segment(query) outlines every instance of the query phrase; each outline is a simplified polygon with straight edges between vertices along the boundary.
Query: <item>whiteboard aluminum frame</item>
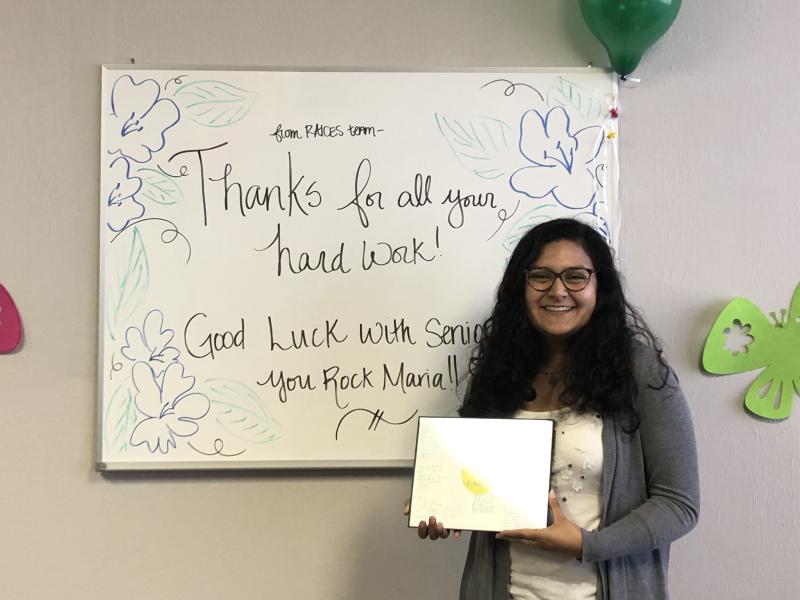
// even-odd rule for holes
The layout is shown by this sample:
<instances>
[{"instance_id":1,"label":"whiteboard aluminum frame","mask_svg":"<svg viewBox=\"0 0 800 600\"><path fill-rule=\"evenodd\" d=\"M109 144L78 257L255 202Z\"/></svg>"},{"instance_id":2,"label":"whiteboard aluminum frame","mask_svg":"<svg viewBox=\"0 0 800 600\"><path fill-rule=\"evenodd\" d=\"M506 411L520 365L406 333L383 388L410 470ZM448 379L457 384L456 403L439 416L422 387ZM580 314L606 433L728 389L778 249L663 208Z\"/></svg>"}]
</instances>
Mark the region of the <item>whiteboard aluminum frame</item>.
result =
<instances>
[{"instance_id":1,"label":"whiteboard aluminum frame","mask_svg":"<svg viewBox=\"0 0 800 600\"><path fill-rule=\"evenodd\" d=\"M99 308L97 394L95 469L102 472L123 471L168 471L277 469L282 470L311 469L347 469L358 468L381 469L412 469L414 460L288 460L266 461L262 460L186 461L151 462L103 460L103 405L102 401L104 342L104 302L105 262L103 258L103 238L98 236ZM133 60L131 64L119 63L101 65L101 71L145 70L174 71L188 70L195 71L233 71L336 73L443 73L605 73L611 77L611 92L616 98L619 94L619 77L610 70L594 67L505 67L497 66L485 67L439 66L414 69L402 67L369 67L351 66L345 67L247 66L179 65L173 64L137 63ZM619 199L619 173L617 140L614 141L609 159L615 162L613 171L614 205L609 207L609 215L613 221L612 246L618 249L620 220ZM100 144L102 143L105 124L101 121ZM102 192L98 172L98 186Z\"/></svg>"}]
</instances>

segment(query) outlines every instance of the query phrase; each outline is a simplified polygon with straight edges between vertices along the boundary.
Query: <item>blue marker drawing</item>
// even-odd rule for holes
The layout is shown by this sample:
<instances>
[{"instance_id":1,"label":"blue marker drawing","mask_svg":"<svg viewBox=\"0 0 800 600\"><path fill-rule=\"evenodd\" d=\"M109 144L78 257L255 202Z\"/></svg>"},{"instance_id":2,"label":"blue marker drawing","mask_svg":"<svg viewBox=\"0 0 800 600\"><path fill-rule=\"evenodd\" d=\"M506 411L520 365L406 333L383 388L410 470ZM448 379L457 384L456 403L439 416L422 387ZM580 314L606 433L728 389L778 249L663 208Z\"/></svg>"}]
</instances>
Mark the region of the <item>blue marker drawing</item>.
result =
<instances>
[{"instance_id":1,"label":"blue marker drawing","mask_svg":"<svg viewBox=\"0 0 800 600\"><path fill-rule=\"evenodd\" d=\"M191 243L178 229L175 223L167 219L157 218L154 217L150 218L142 218L134 222L130 223L121 231L114 236L108 243L113 244L118 238L128 230L133 227L134 233L138 233L138 230L144 225L148 223L158 224L165 228L160 231L160 241L166 245L173 243L179 238L186 244L187 253L186 258L186 264L190 263L192 252Z\"/></svg>"},{"instance_id":2,"label":"blue marker drawing","mask_svg":"<svg viewBox=\"0 0 800 600\"><path fill-rule=\"evenodd\" d=\"M117 156L109 163L108 168L109 173L106 180L110 188L105 196L106 202L106 225L110 231L119 232L126 228L130 223L143 216L145 208L135 197L142 187L142 179L136 176L130 176L130 163L125 157Z\"/></svg>"},{"instance_id":3,"label":"blue marker drawing","mask_svg":"<svg viewBox=\"0 0 800 600\"><path fill-rule=\"evenodd\" d=\"M116 80L111 91L111 115L110 132L108 153L122 155L137 163L147 163L154 153L162 149L166 142L166 132L180 121L180 112L175 102L167 98L160 98L161 88L155 80L149 79L136 83L130 75L123 75Z\"/></svg>"},{"instance_id":4,"label":"blue marker drawing","mask_svg":"<svg viewBox=\"0 0 800 600\"><path fill-rule=\"evenodd\" d=\"M539 90L529 84L521 82L513 82L507 79L501 79L503 78L490 81L480 87L483 89L493 84L498 83L506 86L503 92L505 96L511 96L516 92L518 88L525 91L529 90L537 95L542 102L544 102L544 98Z\"/></svg>"},{"instance_id":5,"label":"blue marker drawing","mask_svg":"<svg viewBox=\"0 0 800 600\"><path fill-rule=\"evenodd\" d=\"M129 370L127 379L117 387L106 405L104 413L104 444L122 455L132 446L145 446L150 453L166 453L177 447L178 439L193 437L200 429L202 420L210 425L210 418L226 432L223 436L215 435L212 449L207 449L207 438L186 445L194 451L207 456L236 457L247 450L229 451L225 449L227 443L236 438L235 446L241 446L241 442L260 444L275 440L283 434L280 424L271 417L257 394L242 382L226 379L208 379L196 386L194 376L185 375L185 367L179 360L181 352L173 343L175 331L165 326L164 312L155 307L147 313L140 326L127 327L120 353L128 362L127 370L122 362L112 365L112 373Z\"/></svg>"},{"instance_id":6,"label":"blue marker drawing","mask_svg":"<svg viewBox=\"0 0 800 600\"><path fill-rule=\"evenodd\" d=\"M175 347L171 345L174 335L174 331L164 327L164 315L159 309L153 309L146 315L141 328L129 327L125 334L125 344L121 349L121 354L131 362L144 362L149 365L157 377L160 377L169 365L178 361L181 352Z\"/></svg>"},{"instance_id":7,"label":"blue marker drawing","mask_svg":"<svg viewBox=\"0 0 800 600\"><path fill-rule=\"evenodd\" d=\"M608 238L608 224L605 220L606 203L602 192L605 166L603 151L605 140L604 126L599 125L575 126L574 119L586 123L597 123L604 115L602 103L595 94L562 77L556 77L547 93L548 108L544 103L544 97L533 87L503 79L492 80L480 88L499 90L498 86L505 85L503 96L511 96L519 89L525 89L535 108L522 112L516 132L503 121L487 116L475 117L455 117L435 114L437 127L460 164L477 176L486 179L506 178L512 191L526 198L540 201L535 210L545 205L553 208L547 218L563 215L564 209L571 211L571 216L591 222ZM531 208L517 202L513 209L504 207L498 213L498 225L488 239L494 238L520 209L529 217ZM513 231L506 234L506 239L516 236Z\"/></svg>"},{"instance_id":8,"label":"blue marker drawing","mask_svg":"<svg viewBox=\"0 0 800 600\"><path fill-rule=\"evenodd\" d=\"M142 200L147 199L159 204L171 204L183 196L179 187L169 175L143 168L132 174L132 163L143 165L151 160L153 154L163 149L166 143L166 133L180 121L180 112L174 101L161 97L161 88L155 80L147 79L137 83L131 75L122 75L115 80L110 95L110 125L106 135L107 151L112 157L105 179L108 190L106 194L104 211L107 228L116 235L107 242L112 245L124 232L132 232L123 243L109 252L106 281L106 319L111 340L116 339L118 328L126 324L146 296L149 279L149 266L145 246L138 226L148 221L159 221L169 223L173 228L162 231L161 238L164 243L170 243L180 236L188 243L172 223L164 219L145 219L146 208Z\"/></svg>"},{"instance_id":9,"label":"blue marker drawing","mask_svg":"<svg viewBox=\"0 0 800 600\"><path fill-rule=\"evenodd\" d=\"M199 429L198 421L205 417L210 408L209 399L203 394L191 391L195 384L195 378L191 376L184 376L184 366L176 362L170 364L164 371L160 381L152 367L147 362L138 362L133 365L132 376L135 391L134 401L138 410L146 417L137 423L130 437L130 445L135 446L146 445L149 452L167 454L171 448L176 448L176 437L188 438L194 435Z\"/></svg>"},{"instance_id":10,"label":"blue marker drawing","mask_svg":"<svg viewBox=\"0 0 800 600\"><path fill-rule=\"evenodd\" d=\"M585 209L590 207L595 200L595 163L605 140L601 126L591 126L572 132L570 116L562 106L551 108L544 116L537 110L526 111L520 121L520 133L519 150L529 164L514 172L508 181L512 189L533 199L542 199L550 196L561 206L572 209Z\"/></svg>"},{"instance_id":11,"label":"blue marker drawing","mask_svg":"<svg viewBox=\"0 0 800 600\"><path fill-rule=\"evenodd\" d=\"M238 456L246 452L246 450L240 450L236 452L231 452L225 451L225 444L223 439L219 438L215 438L213 445L213 450L208 451L202 450L198 448L190 442L186 444L193 450L198 453L209 457L218 456L226 458L230 458Z\"/></svg>"}]
</instances>

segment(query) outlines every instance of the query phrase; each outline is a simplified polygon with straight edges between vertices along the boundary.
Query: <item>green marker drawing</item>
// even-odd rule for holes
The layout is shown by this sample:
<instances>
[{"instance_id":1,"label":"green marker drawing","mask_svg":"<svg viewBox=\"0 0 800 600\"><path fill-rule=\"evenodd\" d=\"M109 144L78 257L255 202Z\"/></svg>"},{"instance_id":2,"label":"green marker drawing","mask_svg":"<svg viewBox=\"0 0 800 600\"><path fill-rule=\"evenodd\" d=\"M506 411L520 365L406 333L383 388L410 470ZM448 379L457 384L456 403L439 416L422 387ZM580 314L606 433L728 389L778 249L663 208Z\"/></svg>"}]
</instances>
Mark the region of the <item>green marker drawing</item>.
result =
<instances>
[{"instance_id":1,"label":"green marker drawing","mask_svg":"<svg viewBox=\"0 0 800 600\"><path fill-rule=\"evenodd\" d=\"M512 252L518 241L532 228L537 225L555 218L552 204L547 203L536 206L525 212L511 227L502 243L503 247L509 256Z\"/></svg>"},{"instance_id":2,"label":"green marker drawing","mask_svg":"<svg viewBox=\"0 0 800 600\"><path fill-rule=\"evenodd\" d=\"M451 150L462 166L482 179L496 179L506 174L514 166L517 159L514 134L510 126L499 120L486 116L466 117L447 117L437 113L435 117L438 129L447 142Z\"/></svg>"},{"instance_id":3,"label":"green marker drawing","mask_svg":"<svg viewBox=\"0 0 800 600\"><path fill-rule=\"evenodd\" d=\"M222 127L229 126L238 122L246 116L252 107L257 97L255 93L232 85L222 81L206 80L187 83L176 89L173 96L180 106L183 115L187 116L196 123L208 127Z\"/></svg>"},{"instance_id":4,"label":"green marker drawing","mask_svg":"<svg viewBox=\"0 0 800 600\"><path fill-rule=\"evenodd\" d=\"M113 452L124 454L129 448L130 433L134 429L139 417L134 400L134 390L132 382L129 377L125 382L119 385L113 393L105 409L104 439L105 447Z\"/></svg>"},{"instance_id":5,"label":"green marker drawing","mask_svg":"<svg viewBox=\"0 0 800 600\"><path fill-rule=\"evenodd\" d=\"M251 444L260 444L270 442L282 436L282 428L271 416L256 393L243 383L234 380L218 379L207 379L201 384L200 389L210 400L212 415L219 425L234 437L241 441Z\"/></svg>"},{"instance_id":6,"label":"green marker drawing","mask_svg":"<svg viewBox=\"0 0 800 600\"><path fill-rule=\"evenodd\" d=\"M125 326L145 298L149 283L149 265L144 244L137 226L132 228L130 240L120 240L117 245L111 249L106 267L106 315L107 329L112 340L115 340L120 329Z\"/></svg>"},{"instance_id":7,"label":"green marker drawing","mask_svg":"<svg viewBox=\"0 0 800 600\"><path fill-rule=\"evenodd\" d=\"M141 196L155 203L162 205L172 205L180 202L183 198L183 194L176 178L169 175L159 169L141 168L136 173L142 181Z\"/></svg>"},{"instance_id":8,"label":"green marker drawing","mask_svg":"<svg viewBox=\"0 0 800 600\"><path fill-rule=\"evenodd\" d=\"M587 121L592 121L598 119L603 116L606 107L594 96L592 92L560 76L557 77L547 94L547 104L552 107L557 106L571 107Z\"/></svg>"},{"instance_id":9,"label":"green marker drawing","mask_svg":"<svg viewBox=\"0 0 800 600\"><path fill-rule=\"evenodd\" d=\"M771 320L751 301L741 297L733 299L721 312L712 327L705 344L702 360L704 370L716 374L740 373L758 369L764 369L751 384L745 396L745 407L755 415L772 420L784 420L790 415L795 393L800 393L800 283L794 292L788 312L784 309L779 314L770 313Z\"/></svg>"}]
</instances>

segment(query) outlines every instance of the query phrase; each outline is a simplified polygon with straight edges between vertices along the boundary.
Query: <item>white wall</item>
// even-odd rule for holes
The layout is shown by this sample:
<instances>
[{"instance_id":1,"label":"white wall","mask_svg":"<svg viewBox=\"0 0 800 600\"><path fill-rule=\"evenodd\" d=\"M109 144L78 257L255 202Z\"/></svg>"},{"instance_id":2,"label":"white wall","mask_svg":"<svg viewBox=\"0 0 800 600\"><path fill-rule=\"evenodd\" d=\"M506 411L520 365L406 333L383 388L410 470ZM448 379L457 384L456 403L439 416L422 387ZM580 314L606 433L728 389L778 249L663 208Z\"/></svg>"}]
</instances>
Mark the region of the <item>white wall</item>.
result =
<instances>
[{"instance_id":1,"label":"white wall","mask_svg":"<svg viewBox=\"0 0 800 600\"><path fill-rule=\"evenodd\" d=\"M0 357L0 568L5 598L185 598L426 599L454 597L466 543L421 543L404 527L399 508L408 491L408 475L391 472L235 473L169 474L104 477L94 471L97 310L99 64L135 61L153 64L400 67L608 65L603 50L584 27L575 2L559 0L436 0L239 1L179 0L130 3L106 0L20 2L0 0L0 280L14 295L26 324L26 344L20 353ZM718 311L733 295L745 295L769 310L786 306L800 274L794 242L800 210L800 177L793 137L800 132L800 88L792 46L800 19L800 6L791 0L686 3L671 31L646 57L637 73L643 83L623 90L621 132L623 227L622 264L632 297L662 336L693 406L701 461L703 508L699 529L673 547L672 592L676 599L795 598L798 590L800 413L778 425L758 421L744 413L741 399L753 375L718 378L704 375L697 368L704 337Z\"/></svg>"}]
</instances>

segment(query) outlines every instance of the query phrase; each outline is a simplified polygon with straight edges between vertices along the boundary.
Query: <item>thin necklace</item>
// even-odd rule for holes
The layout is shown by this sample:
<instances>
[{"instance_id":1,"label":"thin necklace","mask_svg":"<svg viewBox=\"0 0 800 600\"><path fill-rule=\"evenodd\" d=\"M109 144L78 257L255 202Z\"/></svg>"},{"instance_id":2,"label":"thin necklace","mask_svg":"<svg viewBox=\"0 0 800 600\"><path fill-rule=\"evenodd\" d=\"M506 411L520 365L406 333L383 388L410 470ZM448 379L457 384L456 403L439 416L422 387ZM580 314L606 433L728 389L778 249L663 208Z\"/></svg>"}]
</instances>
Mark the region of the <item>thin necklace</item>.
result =
<instances>
[{"instance_id":1,"label":"thin necklace","mask_svg":"<svg viewBox=\"0 0 800 600\"><path fill-rule=\"evenodd\" d=\"M555 386L561 381L564 371L563 369L558 371L540 371L540 374L548 376L548 382L551 386Z\"/></svg>"}]
</instances>

